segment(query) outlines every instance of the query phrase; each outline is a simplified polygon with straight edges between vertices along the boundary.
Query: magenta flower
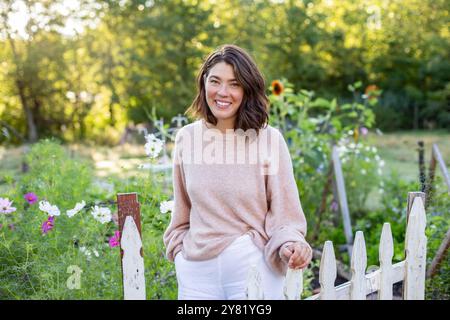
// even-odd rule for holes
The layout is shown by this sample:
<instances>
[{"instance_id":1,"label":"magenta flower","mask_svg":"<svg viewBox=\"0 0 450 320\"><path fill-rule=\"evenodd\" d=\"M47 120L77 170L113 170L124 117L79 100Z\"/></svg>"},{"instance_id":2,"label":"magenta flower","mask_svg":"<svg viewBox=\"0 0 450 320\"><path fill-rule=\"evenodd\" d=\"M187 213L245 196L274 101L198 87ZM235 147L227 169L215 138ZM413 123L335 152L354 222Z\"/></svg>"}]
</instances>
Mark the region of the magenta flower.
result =
<instances>
[{"instance_id":1,"label":"magenta flower","mask_svg":"<svg viewBox=\"0 0 450 320\"><path fill-rule=\"evenodd\" d=\"M36 194L32 192L25 194L24 197L27 202L31 205L37 202L38 200L38 198Z\"/></svg>"},{"instance_id":2,"label":"magenta flower","mask_svg":"<svg viewBox=\"0 0 450 320\"><path fill-rule=\"evenodd\" d=\"M54 224L54 218L55 217L51 216L45 221L44 221L41 227L42 232L43 234L47 234L52 228L53 230Z\"/></svg>"},{"instance_id":3,"label":"magenta flower","mask_svg":"<svg viewBox=\"0 0 450 320\"><path fill-rule=\"evenodd\" d=\"M13 224L9 224L8 227L11 231L14 231L15 229L15 225Z\"/></svg>"},{"instance_id":4,"label":"magenta flower","mask_svg":"<svg viewBox=\"0 0 450 320\"><path fill-rule=\"evenodd\" d=\"M120 233L119 231L115 231L114 236L110 237L109 240L109 246L112 248L120 245Z\"/></svg>"}]
</instances>

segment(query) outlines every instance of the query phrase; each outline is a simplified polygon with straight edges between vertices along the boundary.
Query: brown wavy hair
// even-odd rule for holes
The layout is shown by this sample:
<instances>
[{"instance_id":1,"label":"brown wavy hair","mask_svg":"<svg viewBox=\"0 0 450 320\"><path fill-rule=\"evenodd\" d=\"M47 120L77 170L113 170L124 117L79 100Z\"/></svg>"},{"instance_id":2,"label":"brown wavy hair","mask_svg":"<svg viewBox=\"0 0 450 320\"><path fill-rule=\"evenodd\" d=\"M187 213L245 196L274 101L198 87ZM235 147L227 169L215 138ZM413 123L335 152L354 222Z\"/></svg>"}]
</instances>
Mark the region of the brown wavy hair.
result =
<instances>
[{"instance_id":1,"label":"brown wavy hair","mask_svg":"<svg viewBox=\"0 0 450 320\"><path fill-rule=\"evenodd\" d=\"M232 66L236 79L243 88L244 94L242 102L237 112L234 130L241 129L245 131L249 129L255 129L259 134L259 130L268 124L268 111L269 101L265 93L265 81L262 74L249 54L243 49L235 45L227 44L220 47L209 55L204 62L197 77L197 85L198 93L190 106L185 113L198 119L204 119L208 122L217 125L217 120L211 111L206 101L205 82L211 68L216 64L220 62L224 62Z\"/></svg>"}]
</instances>

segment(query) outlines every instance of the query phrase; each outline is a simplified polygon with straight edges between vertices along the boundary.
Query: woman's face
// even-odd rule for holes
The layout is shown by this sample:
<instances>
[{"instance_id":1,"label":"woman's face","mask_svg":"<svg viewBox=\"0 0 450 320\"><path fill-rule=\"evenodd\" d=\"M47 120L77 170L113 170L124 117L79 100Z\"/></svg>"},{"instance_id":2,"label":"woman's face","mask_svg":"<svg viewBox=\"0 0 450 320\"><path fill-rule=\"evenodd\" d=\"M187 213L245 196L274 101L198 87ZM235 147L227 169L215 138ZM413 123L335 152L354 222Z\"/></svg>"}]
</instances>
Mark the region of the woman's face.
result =
<instances>
[{"instance_id":1,"label":"woman's face","mask_svg":"<svg viewBox=\"0 0 450 320\"><path fill-rule=\"evenodd\" d=\"M235 77L234 71L232 66L224 62L219 62L211 68L205 82L206 100L211 111L218 121L231 121L234 123L235 118L244 96L244 91L241 85L237 81Z\"/></svg>"}]
</instances>

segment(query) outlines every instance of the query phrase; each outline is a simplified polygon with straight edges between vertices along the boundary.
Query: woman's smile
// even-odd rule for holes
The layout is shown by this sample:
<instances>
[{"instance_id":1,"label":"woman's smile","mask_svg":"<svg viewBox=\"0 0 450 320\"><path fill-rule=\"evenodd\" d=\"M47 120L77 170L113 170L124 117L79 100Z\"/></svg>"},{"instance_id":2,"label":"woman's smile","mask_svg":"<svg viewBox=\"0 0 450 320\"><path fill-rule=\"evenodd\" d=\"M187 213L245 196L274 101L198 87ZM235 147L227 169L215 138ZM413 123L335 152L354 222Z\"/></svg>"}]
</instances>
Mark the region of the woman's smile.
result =
<instances>
[{"instance_id":1,"label":"woman's smile","mask_svg":"<svg viewBox=\"0 0 450 320\"><path fill-rule=\"evenodd\" d=\"M228 109L228 107L230 107L232 103L227 101L221 100L215 100L216 107L219 109L224 110Z\"/></svg>"}]
</instances>

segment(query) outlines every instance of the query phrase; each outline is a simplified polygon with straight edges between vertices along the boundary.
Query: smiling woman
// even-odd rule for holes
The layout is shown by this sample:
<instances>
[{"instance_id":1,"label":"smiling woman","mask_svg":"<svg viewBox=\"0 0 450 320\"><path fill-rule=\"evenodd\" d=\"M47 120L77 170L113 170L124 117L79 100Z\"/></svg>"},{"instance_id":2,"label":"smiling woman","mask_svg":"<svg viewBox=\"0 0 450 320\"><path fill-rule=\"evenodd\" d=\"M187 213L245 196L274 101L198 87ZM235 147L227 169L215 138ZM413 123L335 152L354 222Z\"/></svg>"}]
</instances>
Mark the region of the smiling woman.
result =
<instances>
[{"instance_id":1,"label":"smiling woman","mask_svg":"<svg viewBox=\"0 0 450 320\"><path fill-rule=\"evenodd\" d=\"M233 45L226 45L208 56L199 73L197 80L198 93L187 113L195 117L200 117L204 119L213 127L223 132L227 129L241 129L245 131L251 129L258 131L268 122L268 99L265 94L265 82L263 77L250 55L242 49Z\"/></svg>"},{"instance_id":2,"label":"smiling woman","mask_svg":"<svg viewBox=\"0 0 450 320\"><path fill-rule=\"evenodd\" d=\"M306 221L300 202L288 147L280 132L268 124L268 99L265 94L264 78L248 53L234 45L225 45L209 55L200 70L198 77L198 93L189 110L198 120L181 128L177 133L173 155L173 171L174 207L171 221L164 235L167 258L175 263L179 299L234 300L246 298L247 277L252 266L256 267L261 276L264 298L269 299L282 299L284 276L288 267L294 269L305 268L311 260L312 251L305 239ZM214 161L209 161L210 145L214 146ZM193 163L188 159L194 154ZM203 154L207 157L196 157Z\"/></svg>"}]
</instances>

